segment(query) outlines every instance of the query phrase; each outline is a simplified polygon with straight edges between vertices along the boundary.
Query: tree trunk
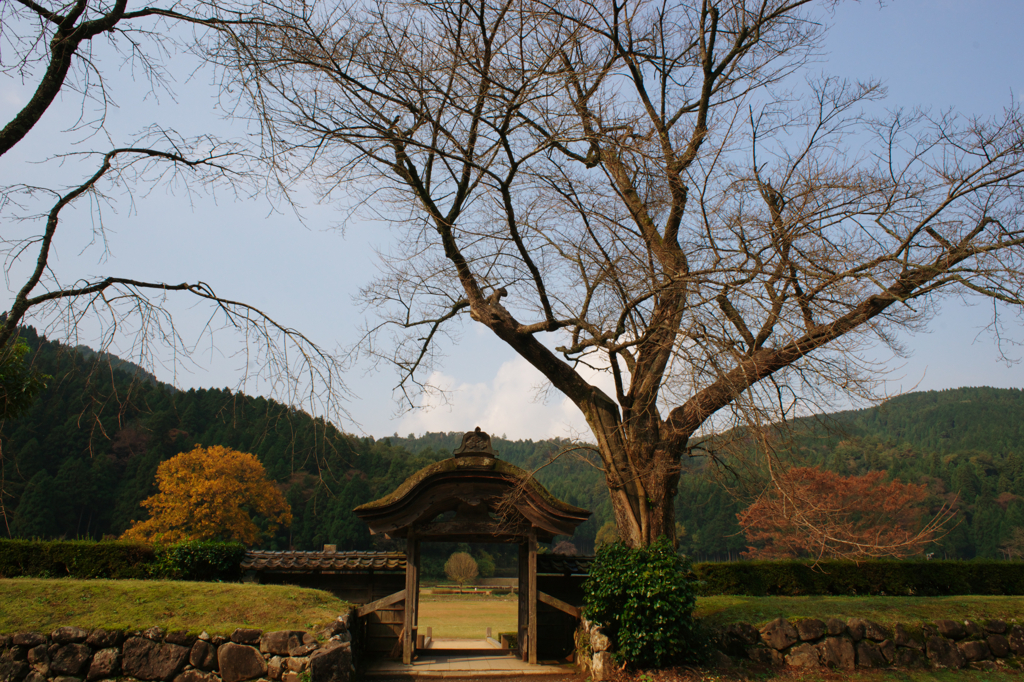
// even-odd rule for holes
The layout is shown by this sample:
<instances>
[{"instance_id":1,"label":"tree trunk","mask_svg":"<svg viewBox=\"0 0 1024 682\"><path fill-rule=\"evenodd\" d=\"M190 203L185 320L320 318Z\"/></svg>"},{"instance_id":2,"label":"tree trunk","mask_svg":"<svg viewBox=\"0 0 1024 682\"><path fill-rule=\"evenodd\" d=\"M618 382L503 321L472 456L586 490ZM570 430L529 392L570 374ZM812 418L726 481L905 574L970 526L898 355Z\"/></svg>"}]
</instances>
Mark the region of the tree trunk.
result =
<instances>
[{"instance_id":1,"label":"tree trunk","mask_svg":"<svg viewBox=\"0 0 1024 682\"><path fill-rule=\"evenodd\" d=\"M664 534L677 546L674 504L680 473L680 452L658 439L657 422L646 421L642 426L635 422L625 425L618 419L617 410L610 403L603 410L587 404L583 411L596 438L604 466L615 520L620 540L631 548L650 545Z\"/></svg>"}]
</instances>

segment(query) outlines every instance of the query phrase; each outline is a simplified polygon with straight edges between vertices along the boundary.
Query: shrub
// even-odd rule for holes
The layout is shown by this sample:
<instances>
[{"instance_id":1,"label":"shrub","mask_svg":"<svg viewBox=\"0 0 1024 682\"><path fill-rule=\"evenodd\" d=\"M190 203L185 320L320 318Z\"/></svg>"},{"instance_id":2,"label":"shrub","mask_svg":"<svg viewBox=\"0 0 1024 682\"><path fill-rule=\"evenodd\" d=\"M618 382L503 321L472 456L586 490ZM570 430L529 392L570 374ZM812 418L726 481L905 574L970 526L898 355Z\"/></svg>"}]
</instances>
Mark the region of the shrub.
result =
<instances>
[{"instance_id":1,"label":"shrub","mask_svg":"<svg viewBox=\"0 0 1024 682\"><path fill-rule=\"evenodd\" d=\"M876 560L857 563L850 561L822 561L816 565L809 561L790 560L786 561L754 561L696 564L693 568L702 596L721 595L777 596L841 595L938 596L965 594L990 595L1024 595L1024 562L974 560L970 561L936 560Z\"/></svg>"},{"instance_id":2,"label":"shrub","mask_svg":"<svg viewBox=\"0 0 1024 682\"><path fill-rule=\"evenodd\" d=\"M696 598L694 585L688 577L688 564L676 554L669 540L663 537L649 547L631 549L620 543L602 545L599 549L588 579L584 585L584 609L587 618L606 627L617 646L616 658L638 667L659 667L678 662L696 662L706 658L707 640L692 615Z\"/></svg>"},{"instance_id":3,"label":"shrub","mask_svg":"<svg viewBox=\"0 0 1024 682\"><path fill-rule=\"evenodd\" d=\"M153 568L153 576L168 579L198 581L237 581L241 575L240 565L246 550L243 544L235 542L197 541L185 541L166 546L157 546L155 562Z\"/></svg>"},{"instance_id":4,"label":"shrub","mask_svg":"<svg viewBox=\"0 0 1024 682\"><path fill-rule=\"evenodd\" d=\"M119 541L56 541L5 539L0 541L0 577L68 577L84 579L102 578L115 579L146 578L154 558L154 550L149 544Z\"/></svg>"},{"instance_id":5,"label":"shrub","mask_svg":"<svg viewBox=\"0 0 1024 682\"><path fill-rule=\"evenodd\" d=\"M449 579L459 584L460 589L468 582L477 577L478 573L478 568L476 560L467 552L456 552L451 555L445 565L444 570Z\"/></svg>"},{"instance_id":6,"label":"shrub","mask_svg":"<svg viewBox=\"0 0 1024 682\"><path fill-rule=\"evenodd\" d=\"M24 577L98 579L142 579L151 578L202 581L231 581L240 579L241 570L240 565L246 548L239 543L228 543L208 541L188 541L167 546L155 546L145 543L122 541L88 541L0 540L0 577Z\"/></svg>"}]
</instances>

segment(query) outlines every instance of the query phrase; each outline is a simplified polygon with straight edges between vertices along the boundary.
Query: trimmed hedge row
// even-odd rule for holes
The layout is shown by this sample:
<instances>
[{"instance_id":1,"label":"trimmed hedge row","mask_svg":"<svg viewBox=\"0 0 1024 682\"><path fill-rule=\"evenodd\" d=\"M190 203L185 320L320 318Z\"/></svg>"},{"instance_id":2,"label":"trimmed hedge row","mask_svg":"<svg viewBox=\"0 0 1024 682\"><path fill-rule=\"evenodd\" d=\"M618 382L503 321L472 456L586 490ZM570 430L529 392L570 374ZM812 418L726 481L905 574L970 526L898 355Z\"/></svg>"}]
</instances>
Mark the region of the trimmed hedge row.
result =
<instances>
[{"instance_id":1,"label":"trimmed hedge row","mask_svg":"<svg viewBox=\"0 0 1024 682\"><path fill-rule=\"evenodd\" d=\"M240 578L240 564L246 548L238 543L191 541L164 546L122 541L56 541L0 539L0 577L65 577L85 579L105 578L112 579L169 579L207 581L232 581Z\"/></svg>"},{"instance_id":2,"label":"trimmed hedge row","mask_svg":"<svg viewBox=\"0 0 1024 682\"><path fill-rule=\"evenodd\" d=\"M821 561L816 566L810 561L760 561L694 564L692 569L698 582L698 593L703 596L722 595L777 596L836 595L941 596L962 594L985 595L1024 595L1024 562L974 560L970 561L935 560L876 560L859 563L849 561Z\"/></svg>"}]
</instances>

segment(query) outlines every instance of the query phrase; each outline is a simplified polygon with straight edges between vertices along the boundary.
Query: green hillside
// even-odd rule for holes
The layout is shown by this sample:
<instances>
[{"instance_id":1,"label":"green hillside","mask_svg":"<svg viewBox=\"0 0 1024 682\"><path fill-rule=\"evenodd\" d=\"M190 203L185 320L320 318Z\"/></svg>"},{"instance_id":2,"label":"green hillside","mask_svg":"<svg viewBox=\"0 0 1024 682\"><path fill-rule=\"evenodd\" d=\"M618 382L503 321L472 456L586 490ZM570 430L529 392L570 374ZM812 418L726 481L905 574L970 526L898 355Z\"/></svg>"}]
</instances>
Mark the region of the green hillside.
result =
<instances>
[{"instance_id":1,"label":"green hillside","mask_svg":"<svg viewBox=\"0 0 1024 682\"><path fill-rule=\"evenodd\" d=\"M179 391L161 383L131 363L83 348L73 349L46 340L25 329L37 369L55 378L27 414L0 425L0 534L17 537L100 537L119 534L143 513L138 503L154 492L154 475L159 462L198 445L222 445L256 454L292 505L295 522L265 543L268 549L316 549L329 542L347 549L393 548L393 542L371 535L350 510L393 489L413 471L449 455L460 443L461 433L430 433L419 437L357 438L285 405L223 389ZM1024 391L982 387L903 395L874 408L794 421L791 441L779 443L783 454L797 464L817 464L848 475L883 469L902 480L928 483L934 507L955 500L962 522L933 550L941 556L999 558L1001 545L1014 527L1024 527ZM571 540L580 552L591 553L597 531L613 517L596 456L560 440L533 441L493 439L500 457L535 474L557 497L595 512ZM701 458L687 460L677 499L678 518L687 530L681 549L698 560L737 558L745 546L734 516L742 503L729 495ZM428 570L437 573L449 546L429 549ZM509 548L494 545L487 549L501 567L514 561Z\"/></svg>"}]
</instances>

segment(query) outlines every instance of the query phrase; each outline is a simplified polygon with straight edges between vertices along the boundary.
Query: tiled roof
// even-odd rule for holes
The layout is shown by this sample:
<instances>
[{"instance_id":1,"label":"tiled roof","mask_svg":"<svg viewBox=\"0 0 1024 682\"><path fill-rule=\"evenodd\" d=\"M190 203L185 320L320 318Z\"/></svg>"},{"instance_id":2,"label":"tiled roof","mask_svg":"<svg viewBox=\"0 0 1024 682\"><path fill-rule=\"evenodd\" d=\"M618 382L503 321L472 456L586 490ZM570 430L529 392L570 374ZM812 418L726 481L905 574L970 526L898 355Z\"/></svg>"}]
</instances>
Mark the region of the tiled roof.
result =
<instances>
[{"instance_id":1,"label":"tiled roof","mask_svg":"<svg viewBox=\"0 0 1024 682\"><path fill-rule=\"evenodd\" d=\"M310 573L314 572L382 570L404 571L406 566L406 558L404 553L387 552L325 552L303 551L250 551L245 554L241 564L242 570L257 570L296 573Z\"/></svg>"},{"instance_id":2,"label":"tiled roof","mask_svg":"<svg viewBox=\"0 0 1024 682\"><path fill-rule=\"evenodd\" d=\"M589 574L590 567L594 560L594 556L561 555L557 554L537 554L537 572L541 574L567 573L574 574Z\"/></svg>"}]
</instances>

